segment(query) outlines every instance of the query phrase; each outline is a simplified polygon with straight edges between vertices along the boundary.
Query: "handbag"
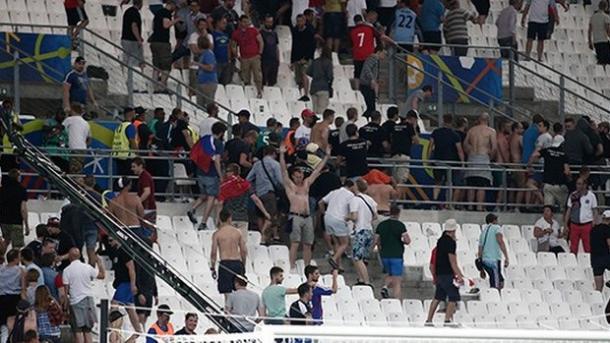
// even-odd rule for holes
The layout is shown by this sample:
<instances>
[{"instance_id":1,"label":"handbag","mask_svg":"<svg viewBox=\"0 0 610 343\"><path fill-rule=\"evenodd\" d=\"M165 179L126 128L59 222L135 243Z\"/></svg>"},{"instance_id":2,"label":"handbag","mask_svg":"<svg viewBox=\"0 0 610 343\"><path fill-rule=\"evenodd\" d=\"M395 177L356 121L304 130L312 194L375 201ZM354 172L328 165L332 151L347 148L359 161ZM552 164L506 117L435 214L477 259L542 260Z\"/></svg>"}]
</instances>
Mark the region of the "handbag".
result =
<instances>
[{"instance_id":1,"label":"handbag","mask_svg":"<svg viewBox=\"0 0 610 343\"><path fill-rule=\"evenodd\" d=\"M475 260L475 266L478 271L483 271L484 269L482 259L482 257L477 257ZM484 250L489 230L489 226L487 226L485 236L483 241L483 245L482 246Z\"/></svg>"},{"instance_id":2,"label":"handbag","mask_svg":"<svg viewBox=\"0 0 610 343\"><path fill-rule=\"evenodd\" d=\"M277 208L279 213L288 213L290 209L290 203L287 196L284 187L278 187L273 180L265 167L264 160L261 159L260 163L261 163L263 169L274 190L275 195L277 204Z\"/></svg>"}]
</instances>

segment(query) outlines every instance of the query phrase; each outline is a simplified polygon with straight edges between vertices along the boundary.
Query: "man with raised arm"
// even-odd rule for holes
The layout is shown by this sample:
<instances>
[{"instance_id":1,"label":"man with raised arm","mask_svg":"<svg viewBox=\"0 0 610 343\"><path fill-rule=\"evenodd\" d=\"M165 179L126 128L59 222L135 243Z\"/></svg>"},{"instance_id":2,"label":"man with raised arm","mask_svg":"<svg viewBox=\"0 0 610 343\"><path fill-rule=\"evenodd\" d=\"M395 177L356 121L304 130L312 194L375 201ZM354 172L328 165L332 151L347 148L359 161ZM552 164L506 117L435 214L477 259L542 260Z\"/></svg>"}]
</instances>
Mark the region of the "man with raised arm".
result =
<instances>
[{"instance_id":1,"label":"man with raised arm","mask_svg":"<svg viewBox=\"0 0 610 343\"><path fill-rule=\"evenodd\" d=\"M465 173L467 185L471 187L468 192L468 203L476 202L480 204L485 202L485 197L486 187L490 187L492 183L492 174L490 169L490 161L492 156L495 156L497 148L496 131L488 126L490 117L488 113L484 112L478 117L478 124L470 129L467 134L464 144L464 149L468 157L469 168ZM478 204L477 210L482 211L484 206Z\"/></svg>"},{"instance_id":2,"label":"man with raised arm","mask_svg":"<svg viewBox=\"0 0 610 343\"><path fill-rule=\"evenodd\" d=\"M305 265L309 265L311 260L312 252L312 246L314 239L314 230L312 217L310 212L309 199L309 188L319 175L330 157L330 147L327 147L325 157L317 166L309 177L305 178L302 170L294 167L289 173L284 156L287 150L283 143L280 147L280 163L282 176L287 196L290 202L290 213L289 220L292 221L292 229L290 235L290 255L289 255L291 271L296 269L295 263L297 255L297 251L301 242L303 245L303 259Z\"/></svg>"},{"instance_id":3,"label":"man with raised arm","mask_svg":"<svg viewBox=\"0 0 610 343\"><path fill-rule=\"evenodd\" d=\"M218 292L225 295L225 301L228 294L235 290L235 285L234 283L236 275L245 275L245 263L247 255L247 250L245 241L240 231L232 225L231 214L228 209L224 208L219 212L219 219L220 223L217 230L212 236L212 242L210 262L211 262L210 268L213 276L218 282ZM220 256L218 275L215 270L217 256Z\"/></svg>"}]
</instances>

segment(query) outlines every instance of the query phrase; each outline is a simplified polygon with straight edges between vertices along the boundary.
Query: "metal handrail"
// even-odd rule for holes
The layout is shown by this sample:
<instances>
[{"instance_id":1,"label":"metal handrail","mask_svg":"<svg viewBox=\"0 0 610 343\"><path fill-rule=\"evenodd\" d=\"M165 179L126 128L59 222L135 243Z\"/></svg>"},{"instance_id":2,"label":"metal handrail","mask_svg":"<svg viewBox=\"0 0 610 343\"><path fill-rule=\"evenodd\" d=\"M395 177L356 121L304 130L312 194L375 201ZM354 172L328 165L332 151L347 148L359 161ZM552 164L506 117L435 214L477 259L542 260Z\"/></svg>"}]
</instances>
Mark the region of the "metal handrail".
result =
<instances>
[{"instance_id":1,"label":"metal handrail","mask_svg":"<svg viewBox=\"0 0 610 343\"><path fill-rule=\"evenodd\" d=\"M492 111L500 115L506 119L513 122L517 121L516 119L501 111L496 108L495 106L491 107L487 104L468 93L462 90L458 90L452 85L448 82L443 80L437 76L430 73L395 56L394 55L394 60L404 64L409 68L413 68L415 70L431 77L438 82L449 87L453 89L457 92L466 96L472 100L480 105L487 107ZM514 108L509 104L505 102L501 99L498 99L489 93L481 89L477 88L478 91L494 99L497 99L498 103L510 108L518 111L524 118L528 117L525 112L519 109ZM459 77L454 77L458 80L462 82L467 82Z\"/></svg>"},{"instance_id":2,"label":"metal handrail","mask_svg":"<svg viewBox=\"0 0 610 343\"><path fill-rule=\"evenodd\" d=\"M19 60L15 62L21 65L23 65L38 72L43 74L54 83L57 85L62 85L63 83L62 81L58 80L53 76L49 75L45 70L40 70L36 69L29 63L22 63L21 60L25 58L31 58L42 64L47 68L54 72L54 73L58 75L62 74L60 71L53 67L48 65L46 62L36 60L36 57L15 46L8 42L4 42L7 46L13 49L19 53ZM111 113L112 111L98 103L97 107L101 109L107 113ZM6 50L2 50L3 53L10 55Z\"/></svg>"},{"instance_id":3,"label":"metal handrail","mask_svg":"<svg viewBox=\"0 0 610 343\"><path fill-rule=\"evenodd\" d=\"M111 55L107 52L102 50L93 44L84 39L80 39L81 42L91 47L96 51L105 55L122 66L135 73L154 83L158 82L132 66L128 65L121 60ZM217 105L220 108L228 112L229 116L238 114L228 107L218 102L214 99L211 99L205 95L199 90L191 87L180 80L168 74L168 79L183 87L188 90L193 92L199 96L201 96ZM4 23L0 22L0 25L19 27L31 27L63 29L67 29L67 26L59 25L26 24L20 23ZM95 32L87 28L82 31L86 32L102 40L122 52L126 53L121 46L118 45ZM182 95L170 90L172 94L181 98L181 100L200 108L199 105L188 98ZM144 60L144 64L154 69L158 70L156 67ZM216 118L218 119L226 124L230 124L221 118ZM205 111L207 109L201 109Z\"/></svg>"},{"instance_id":4,"label":"metal handrail","mask_svg":"<svg viewBox=\"0 0 610 343\"><path fill-rule=\"evenodd\" d=\"M489 46L473 45L451 44L445 44L422 42L418 42L419 45L439 47L460 47L476 49L500 50L512 50L513 54L521 56L528 61L532 62L535 64L540 65L547 69L571 82L576 84L595 94L604 98L605 99L610 100L610 98L602 93L579 81L566 74L551 67L544 63L534 59L532 59L523 53L511 47L503 47ZM519 64L519 61L512 59L512 63L513 62L520 67L524 67ZM531 71L530 72L536 75L542 77L539 73Z\"/></svg>"}]
</instances>

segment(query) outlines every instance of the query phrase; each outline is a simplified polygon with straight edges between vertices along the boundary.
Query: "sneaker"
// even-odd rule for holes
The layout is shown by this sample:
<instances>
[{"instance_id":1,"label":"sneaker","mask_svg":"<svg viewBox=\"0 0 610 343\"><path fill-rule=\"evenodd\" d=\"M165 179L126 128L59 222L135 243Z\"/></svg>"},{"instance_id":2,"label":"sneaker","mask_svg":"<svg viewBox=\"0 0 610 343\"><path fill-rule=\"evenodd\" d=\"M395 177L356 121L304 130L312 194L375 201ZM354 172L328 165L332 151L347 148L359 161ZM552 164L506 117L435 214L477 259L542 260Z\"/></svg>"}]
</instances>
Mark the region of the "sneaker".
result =
<instances>
[{"instance_id":1,"label":"sneaker","mask_svg":"<svg viewBox=\"0 0 610 343\"><path fill-rule=\"evenodd\" d=\"M297 100L301 101L306 102L310 101L310 98L306 95L303 96Z\"/></svg>"},{"instance_id":2,"label":"sneaker","mask_svg":"<svg viewBox=\"0 0 610 343\"><path fill-rule=\"evenodd\" d=\"M461 324L455 322L451 322L445 321L444 323L444 327L451 328L460 328L461 326Z\"/></svg>"},{"instance_id":3,"label":"sneaker","mask_svg":"<svg viewBox=\"0 0 610 343\"><path fill-rule=\"evenodd\" d=\"M362 286L367 285L367 284L359 280L358 279L355 285L358 286Z\"/></svg>"},{"instance_id":4,"label":"sneaker","mask_svg":"<svg viewBox=\"0 0 610 343\"><path fill-rule=\"evenodd\" d=\"M189 219L193 224L197 224L197 217L196 219L194 212L192 210L188 210L190 211L186 211L188 212L186 213Z\"/></svg>"},{"instance_id":5,"label":"sneaker","mask_svg":"<svg viewBox=\"0 0 610 343\"><path fill-rule=\"evenodd\" d=\"M199 231L201 231L208 230L207 224L204 222L203 222L199 225L198 230Z\"/></svg>"},{"instance_id":6,"label":"sneaker","mask_svg":"<svg viewBox=\"0 0 610 343\"><path fill-rule=\"evenodd\" d=\"M434 326L433 322L429 321L426 321L424 324L425 327L434 327Z\"/></svg>"},{"instance_id":7,"label":"sneaker","mask_svg":"<svg viewBox=\"0 0 610 343\"><path fill-rule=\"evenodd\" d=\"M335 260L331 257L330 256L327 260L330 265L332 268L337 270L341 268L340 267Z\"/></svg>"},{"instance_id":8,"label":"sneaker","mask_svg":"<svg viewBox=\"0 0 610 343\"><path fill-rule=\"evenodd\" d=\"M382 287L381 291L380 292L382 298L384 299L388 299L390 297L388 288L386 287Z\"/></svg>"}]
</instances>

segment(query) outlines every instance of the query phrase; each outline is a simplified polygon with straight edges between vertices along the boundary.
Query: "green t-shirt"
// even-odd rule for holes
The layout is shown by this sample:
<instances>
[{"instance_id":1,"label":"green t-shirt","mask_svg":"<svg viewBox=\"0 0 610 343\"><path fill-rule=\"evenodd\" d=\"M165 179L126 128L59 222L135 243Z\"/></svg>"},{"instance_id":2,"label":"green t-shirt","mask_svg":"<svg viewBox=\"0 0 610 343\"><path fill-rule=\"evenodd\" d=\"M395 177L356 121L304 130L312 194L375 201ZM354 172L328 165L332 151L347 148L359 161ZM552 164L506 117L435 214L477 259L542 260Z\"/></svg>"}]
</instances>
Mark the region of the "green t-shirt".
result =
<instances>
[{"instance_id":1,"label":"green t-shirt","mask_svg":"<svg viewBox=\"0 0 610 343\"><path fill-rule=\"evenodd\" d=\"M380 256L383 258L402 258L404 251L404 244L402 241L402 235L407 231L405 226L401 221L390 218L380 223L377 227L376 233L380 236Z\"/></svg>"},{"instance_id":2,"label":"green t-shirt","mask_svg":"<svg viewBox=\"0 0 610 343\"><path fill-rule=\"evenodd\" d=\"M285 303L286 287L279 285L270 285L263 290L262 297L262 301L266 309L268 317L278 318L282 318L286 317L286 307Z\"/></svg>"}]
</instances>

